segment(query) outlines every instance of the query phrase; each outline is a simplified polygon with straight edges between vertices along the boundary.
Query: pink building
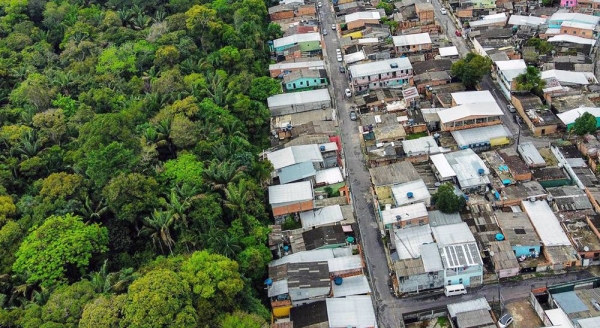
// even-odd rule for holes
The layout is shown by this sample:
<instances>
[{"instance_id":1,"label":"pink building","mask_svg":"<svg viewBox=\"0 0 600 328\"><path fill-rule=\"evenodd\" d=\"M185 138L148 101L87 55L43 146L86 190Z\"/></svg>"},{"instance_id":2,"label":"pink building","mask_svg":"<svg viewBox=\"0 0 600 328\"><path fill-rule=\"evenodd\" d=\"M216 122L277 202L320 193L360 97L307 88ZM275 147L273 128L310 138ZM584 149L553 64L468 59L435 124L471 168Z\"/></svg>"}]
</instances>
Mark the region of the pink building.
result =
<instances>
[{"instance_id":1,"label":"pink building","mask_svg":"<svg viewBox=\"0 0 600 328\"><path fill-rule=\"evenodd\" d=\"M577 6L577 0L561 0L560 3L560 7L568 7L568 8Z\"/></svg>"}]
</instances>

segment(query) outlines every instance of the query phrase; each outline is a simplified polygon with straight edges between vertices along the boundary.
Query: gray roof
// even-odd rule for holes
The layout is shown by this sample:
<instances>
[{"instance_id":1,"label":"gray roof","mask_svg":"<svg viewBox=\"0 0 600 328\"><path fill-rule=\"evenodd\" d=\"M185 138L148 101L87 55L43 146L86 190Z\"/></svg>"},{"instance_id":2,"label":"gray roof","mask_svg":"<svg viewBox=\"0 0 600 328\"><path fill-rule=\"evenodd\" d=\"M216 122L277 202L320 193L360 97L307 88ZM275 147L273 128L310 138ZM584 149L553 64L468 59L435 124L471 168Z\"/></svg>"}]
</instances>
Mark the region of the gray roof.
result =
<instances>
[{"instance_id":1,"label":"gray roof","mask_svg":"<svg viewBox=\"0 0 600 328\"><path fill-rule=\"evenodd\" d=\"M461 218L459 213L447 214L437 210L429 212L429 223L431 227L446 225L450 224L454 224L463 222Z\"/></svg>"},{"instance_id":2,"label":"gray roof","mask_svg":"<svg viewBox=\"0 0 600 328\"><path fill-rule=\"evenodd\" d=\"M357 64L353 65L348 68L350 75L354 78L364 77L381 74L394 72L402 70L413 69L409 59L406 57L397 58L361 64ZM392 67L395 63L396 67Z\"/></svg>"},{"instance_id":3,"label":"gray roof","mask_svg":"<svg viewBox=\"0 0 600 328\"><path fill-rule=\"evenodd\" d=\"M466 188L475 187L488 184L490 181L488 176L490 172L483 161L471 148L444 154L450 165L456 173L459 184L461 188ZM484 169L484 174L482 175L478 174L479 169Z\"/></svg>"},{"instance_id":4,"label":"gray roof","mask_svg":"<svg viewBox=\"0 0 600 328\"><path fill-rule=\"evenodd\" d=\"M445 268L448 269L466 267L474 266L478 265L482 265L482 260L476 242L471 243L455 244L454 245L446 246L440 249L440 254Z\"/></svg>"},{"instance_id":5,"label":"gray roof","mask_svg":"<svg viewBox=\"0 0 600 328\"><path fill-rule=\"evenodd\" d=\"M267 98L268 106L270 108L287 106L294 105L307 104L321 102L331 101L330 95L328 89L318 89L316 90L305 91L290 93L280 94L272 96Z\"/></svg>"},{"instance_id":6,"label":"gray roof","mask_svg":"<svg viewBox=\"0 0 600 328\"><path fill-rule=\"evenodd\" d=\"M431 136L427 136L419 138L410 140L403 140L402 145L404 152L409 156L415 156L423 154L429 154L431 155L440 153L440 149L437 145L435 139Z\"/></svg>"},{"instance_id":7,"label":"gray roof","mask_svg":"<svg viewBox=\"0 0 600 328\"><path fill-rule=\"evenodd\" d=\"M317 31L312 33L307 33L295 34L277 39L273 40L273 46L276 48L283 46L304 42L317 41L321 41L321 35Z\"/></svg>"},{"instance_id":8,"label":"gray roof","mask_svg":"<svg viewBox=\"0 0 600 328\"><path fill-rule=\"evenodd\" d=\"M444 270L441 257L439 249L437 243L430 243L428 244L424 244L419 246L422 262L423 260L423 265L426 272L436 272Z\"/></svg>"},{"instance_id":9,"label":"gray roof","mask_svg":"<svg viewBox=\"0 0 600 328\"><path fill-rule=\"evenodd\" d=\"M362 259L360 255L351 255L347 256L332 258L328 259L329 272L332 273L351 270L357 270L363 268Z\"/></svg>"},{"instance_id":10,"label":"gray roof","mask_svg":"<svg viewBox=\"0 0 600 328\"><path fill-rule=\"evenodd\" d=\"M519 264L512 249L510 242L506 240L502 241L497 241L489 242L489 248L491 252L493 252L492 260L496 271L519 268Z\"/></svg>"},{"instance_id":11,"label":"gray roof","mask_svg":"<svg viewBox=\"0 0 600 328\"><path fill-rule=\"evenodd\" d=\"M272 164L274 169L277 170L292 165L305 162L323 162L323 158L320 150L318 144L309 144L307 145L301 145L284 148L273 152L267 153L267 158Z\"/></svg>"},{"instance_id":12,"label":"gray roof","mask_svg":"<svg viewBox=\"0 0 600 328\"><path fill-rule=\"evenodd\" d=\"M540 240L525 212L494 212L499 226L507 241L509 241L512 246L540 246Z\"/></svg>"},{"instance_id":13,"label":"gray roof","mask_svg":"<svg viewBox=\"0 0 600 328\"><path fill-rule=\"evenodd\" d=\"M523 201L522 203L524 211L527 213L535 229L546 247L551 246L571 246L571 243L561 226L556 216L546 201L537 201L533 202L529 201Z\"/></svg>"},{"instance_id":14,"label":"gray roof","mask_svg":"<svg viewBox=\"0 0 600 328\"><path fill-rule=\"evenodd\" d=\"M351 254L352 251L351 248L345 248L343 249L322 249L318 250L306 251L295 253L285 256L279 259L274 260L269 263L269 267L275 267L283 264L294 263L298 263L315 262L327 260L335 258L341 256L345 255L340 253L347 249L347 253Z\"/></svg>"},{"instance_id":15,"label":"gray roof","mask_svg":"<svg viewBox=\"0 0 600 328\"><path fill-rule=\"evenodd\" d=\"M375 313L373 306L372 300L370 296L349 296L344 298L327 298L326 300L329 323L329 327L374 327L377 325Z\"/></svg>"},{"instance_id":16,"label":"gray roof","mask_svg":"<svg viewBox=\"0 0 600 328\"><path fill-rule=\"evenodd\" d=\"M486 310L490 312L491 308L485 297L484 297L468 301L450 304L447 305L448 311L451 318L456 317L458 313L468 312L476 310Z\"/></svg>"},{"instance_id":17,"label":"gray roof","mask_svg":"<svg viewBox=\"0 0 600 328\"><path fill-rule=\"evenodd\" d=\"M408 259L402 259L398 261L394 262L394 269L398 277L408 277L421 275L426 273L423 262L421 258L410 258Z\"/></svg>"},{"instance_id":18,"label":"gray roof","mask_svg":"<svg viewBox=\"0 0 600 328\"><path fill-rule=\"evenodd\" d=\"M518 151L521 156L524 160L529 166L545 166L546 162L532 142L521 142L518 147Z\"/></svg>"},{"instance_id":19,"label":"gray roof","mask_svg":"<svg viewBox=\"0 0 600 328\"><path fill-rule=\"evenodd\" d=\"M303 232L302 235L306 249L307 250L311 250L316 249L327 246L333 246L346 243L346 238L345 234L341 225L335 225L333 226L324 226L316 228Z\"/></svg>"},{"instance_id":20,"label":"gray roof","mask_svg":"<svg viewBox=\"0 0 600 328\"><path fill-rule=\"evenodd\" d=\"M274 205L284 205L288 203L300 202L305 201L311 200L314 198L312 184L310 181L305 181L301 182L293 183L282 185L269 186L269 204Z\"/></svg>"},{"instance_id":21,"label":"gray roof","mask_svg":"<svg viewBox=\"0 0 600 328\"><path fill-rule=\"evenodd\" d=\"M457 315L457 324L458 328L469 328L473 327L484 328L495 328L496 326L493 320L489 311L490 310L480 309L471 311L459 313Z\"/></svg>"},{"instance_id":22,"label":"gray roof","mask_svg":"<svg viewBox=\"0 0 600 328\"><path fill-rule=\"evenodd\" d=\"M312 162L304 162L292 165L281 168L278 174L280 183L283 184L300 180L315 176L316 175L316 171L314 167Z\"/></svg>"},{"instance_id":23,"label":"gray roof","mask_svg":"<svg viewBox=\"0 0 600 328\"><path fill-rule=\"evenodd\" d=\"M575 211L579 210L592 209L593 207L588 198L585 192L577 186L561 186L563 187L551 188L547 188L548 192L552 197L554 201L554 204L559 211Z\"/></svg>"},{"instance_id":24,"label":"gray roof","mask_svg":"<svg viewBox=\"0 0 600 328\"><path fill-rule=\"evenodd\" d=\"M588 308L583 302L576 294L575 291L567 291L569 292L558 293L552 295L553 299L558 303L559 307L563 309L564 312L568 314L585 311L588 311Z\"/></svg>"},{"instance_id":25,"label":"gray roof","mask_svg":"<svg viewBox=\"0 0 600 328\"><path fill-rule=\"evenodd\" d=\"M281 279L283 280L274 281L272 285L268 288L268 297L272 297L280 295L287 294L289 290L288 286L288 282L287 279Z\"/></svg>"},{"instance_id":26,"label":"gray roof","mask_svg":"<svg viewBox=\"0 0 600 328\"><path fill-rule=\"evenodd\" d=\"M340 205L332 205L309 211L301 212L300 217L302 224L303 228L307 229L312 227L330 224L334 224L344 219L341 209Z\"/></svg>"},{"instance_id":27,"label":"gray roof","mask_svg":"<svg viewBox=\"0 0 600 328\"><path fill-rule=\"evenodd\" d=\"M343 297L355 295L361 295L370 293L371 291L367 278L363 275L357 275L359 276L344 277L341 285L335 285L334 283L332 287L333 291L333 297Z\"/></svg>"},{"instance_id":28,"label":"gray roof","mask_svg":"<svg viewBox=\"0 0 600 328\"><path fill-rule=\"evenodd\" d=\"M600 317L593 317L589 318L579 319L576 320L579 327L582 328L595 328L600 327Z\"/></svg>"},{"instance_id":29,"label":"gray roof","mask_svg":"<svg viewBox=\"0 0 600 328\"><path fill-rule=\"evenodd\" d=\"M485 143L489 143L491 139L503 137L507 137L512 138L512 133L505 126L501 124L496 125L460 130L452 131L451 133L457 143L459 147L464 147L469 146L474 144ZM453 109L449 109L452 111ZM445 111L441 113L445 113Z\"/></svg>"},{"instance_id":30,"label":"gray roof","mask_svg":"<svg viewBox=\"0 0 600 328\"><path fill-rule=\"evenodd\" d=\"M372 181L374 186L387 186L404 183L420 179L420 176L411 163L407 161L403 161L383 166L371 168L369 169Z\"/></svg>"},{"instance_id":31,"label":"gray roof","mask_svg":"<svg viewBox=\"0 0 600 328\"><path fill-rule=\"evenodd\" d=\"M421 254L421 245L426 244L433 243L433 238L431 234L430 225L426 224L421 226L414 226L406 228L393 230L396 250L400 259L418 258Z\"/></svg>"},{"instance_id":32,"label":"gray roof","mask_svg":"<svg viewBox=\"0 0 600 328\"><path fill-rule=\"evenodd\" d=\"M436 241L440 246L440 247L448 245L457 244L468 242L476 242L473 234L465 221L460 223L448 225L431 227L431 229Z\"/></svg>"},{"instance_id":33,"label":"gray roof","mask_svg":"<svg viewBox=\"0 0 600 328\"><path fill-rule=\"evenodd\" d=\"M296 263L291 263L287 265L287 273L288 287L289 289L296 288L303 288L326 287L331 286L327 261L322 261L318 262Z\"/></svg>"},{"instance_id":34,"label":"gray roof","mask_svg":"<svg viewBox=\"0 0 600 328\"><path fill-rule=\"evenodd\" d=\"M423 180L419 178L419 180L412 181L396 185L391 188L394 200L397 206L401 206L421 201L428 203L431 196L429 192L428 188ZM408 192L412 193L412 197L408 199Z\"/></svg>"}]
</instances>

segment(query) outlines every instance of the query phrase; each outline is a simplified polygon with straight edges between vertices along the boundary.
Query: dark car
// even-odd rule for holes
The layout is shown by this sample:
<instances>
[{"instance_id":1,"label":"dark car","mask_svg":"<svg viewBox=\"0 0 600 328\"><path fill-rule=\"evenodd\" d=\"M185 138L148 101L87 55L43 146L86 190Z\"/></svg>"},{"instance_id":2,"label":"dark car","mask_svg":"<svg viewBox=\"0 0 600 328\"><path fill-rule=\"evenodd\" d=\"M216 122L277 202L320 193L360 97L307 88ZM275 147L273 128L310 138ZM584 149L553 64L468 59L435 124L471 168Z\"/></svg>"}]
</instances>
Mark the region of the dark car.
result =
<instances>
[{"instance_id":1,"label":"dark car","mask_svg":"<svg viewBox=\"0 0 600 328\"><path fill-rule=\"evenodd\" d=\"M339 72L341 73L345 73L345 69L344 66L339 66Z\"/></svg>"},{"instance_id":2,"label":"dark car","mask_svg":"<svg viewBox=\"0 0 600 328\"><path fill-rule=\"evenodd\" d=\"M350 118L352 121L356 121L358 117L357 118L357 114L356 111L350 111Z\"/></svg>"}]
</instances>

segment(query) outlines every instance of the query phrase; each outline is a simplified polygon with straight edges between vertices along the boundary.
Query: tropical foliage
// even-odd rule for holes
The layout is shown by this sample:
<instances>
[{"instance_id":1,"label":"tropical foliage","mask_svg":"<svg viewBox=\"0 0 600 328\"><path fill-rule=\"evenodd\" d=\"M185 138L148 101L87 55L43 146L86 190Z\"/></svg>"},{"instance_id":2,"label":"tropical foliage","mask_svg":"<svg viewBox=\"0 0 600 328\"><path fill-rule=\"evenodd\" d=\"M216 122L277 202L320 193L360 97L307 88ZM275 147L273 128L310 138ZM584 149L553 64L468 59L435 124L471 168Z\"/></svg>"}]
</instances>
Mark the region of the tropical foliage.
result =
<instances>
[{"instance_id":1,"label":"tropical foliage","mask_svg":"<svg viewBox=\"0 0 600 328\"><path fill-rule=\"evenodd\" d=\"M170 0L153 2L137 0L21 0L0 2L0 263L0 327L129 327L188 326L262 327L269 314L261 302L261 285L271 253L266 246L269 217L265 207L264 186L272 167L256 156L267 144L269 114L265 99L281 90L279 82L265 76L270 59L267 41L282 36L278 25L268 23L266 2L256 0L208 1Z\"/></svg>"}]
</instances>

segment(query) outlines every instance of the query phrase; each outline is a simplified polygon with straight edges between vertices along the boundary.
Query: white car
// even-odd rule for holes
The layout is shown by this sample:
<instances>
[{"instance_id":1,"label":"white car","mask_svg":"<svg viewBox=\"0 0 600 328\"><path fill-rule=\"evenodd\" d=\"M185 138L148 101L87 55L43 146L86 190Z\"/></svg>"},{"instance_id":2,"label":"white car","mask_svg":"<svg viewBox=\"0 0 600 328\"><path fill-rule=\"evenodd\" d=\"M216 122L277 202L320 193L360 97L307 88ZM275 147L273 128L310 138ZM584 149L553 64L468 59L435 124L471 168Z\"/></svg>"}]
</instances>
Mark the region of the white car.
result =
<instances>
[{"instance_id":1,"label":"white car","mask_svg":"<svg viewBox=\"0 0 600 328\"><path fill-rule=\"evenodd\" d=\"M339 49L336 49L336 53L339 55L341 55L341 49L337 48Z\"/></svg>"},{"instance_id":2,"label":"white car","mask_svg":"<svg viewBox=\"0 0 600 328\"><path fill-rule=\"evenodd\" d=\"M513 323L513 317L508 313L506 314L504 314L498 321L498 326L501 328L505 328L509 326Z\"/></svg>"},{"instance_id":3,"label":"white car","mask_svg":"<svg viewBox=\"0 0 600 328\"><path fill-rule=\"evenodd\" d=\"M345 89L345 96L349 98L350 97L352 96L352 93L350 89Z\"/></svg>"},{"instance_id":4,"label":"white car","mask_svg":"<svg viewBox=\"0 0 600 328\"><path fill-rule=\"evenodd\" d=\"M445 8L441 8L440 12L441 12L442 15L446 15L447 13L446 9Z\"/></svg>"},{"instance_id":5,"label":"white car","mask_svg":"<svg viewBox=\"0 0 600 328\"><path fill-rule=\"evenodd\" d=\"M340 62L344 61L343 60L343 57L340 55L337 56L337 61Z\"/></svg>"},{"instance_id":6,"label":"white car","mask_svg":"<svg viewBox=\"0 0 600 328\"><path fill-rule=\"evenodd\" d=\"M336 24L332 24L332 30L336 30Z\"/></svg>"},{"instance_id":7,"label":"white car","mask_svg":"<svg viewBox=\"0 0 600 328\"><path fill-rule=\"evenodd\" d=\"M319 8L323 7L322 6L322 2L319 2L318 5Z\"/></svg>"}]
</instances>

